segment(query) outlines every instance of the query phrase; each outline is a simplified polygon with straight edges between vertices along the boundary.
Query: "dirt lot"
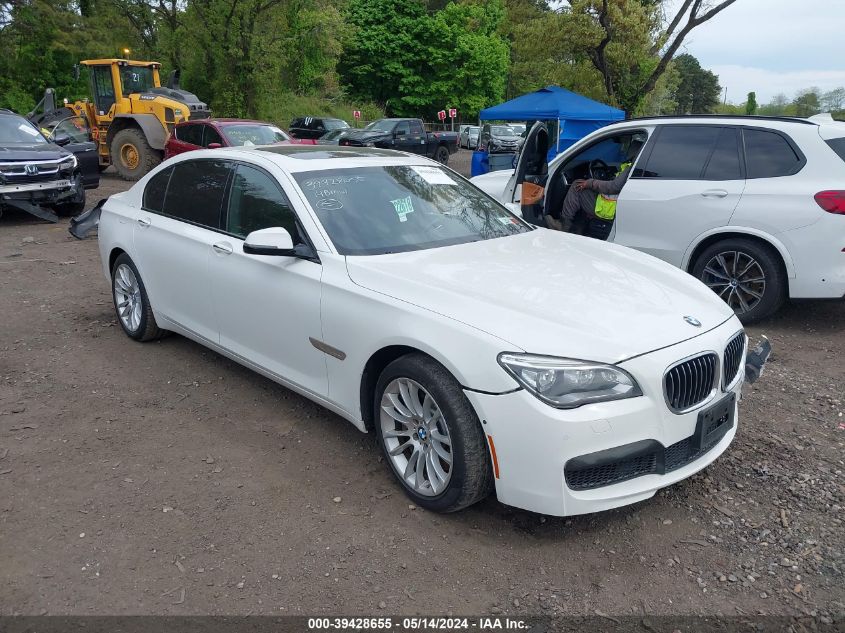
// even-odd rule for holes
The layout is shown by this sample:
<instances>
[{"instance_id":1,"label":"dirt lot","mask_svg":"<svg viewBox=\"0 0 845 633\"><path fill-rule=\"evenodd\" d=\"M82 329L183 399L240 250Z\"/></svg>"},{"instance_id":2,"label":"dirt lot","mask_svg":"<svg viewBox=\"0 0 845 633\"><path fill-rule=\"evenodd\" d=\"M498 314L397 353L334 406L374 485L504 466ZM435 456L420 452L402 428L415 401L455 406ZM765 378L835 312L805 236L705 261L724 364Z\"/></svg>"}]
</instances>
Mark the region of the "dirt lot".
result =
<instances>
[{"instance_id":1,"label":"dirt lot","mask_svg":"<svg viewBox=\"0 0 845 633\"><path fill-rule=\"evenodd\" d=\"M845 302L808 302L791 305L776 319L749 332L769 335L775 350L762 382L746 389L737 439L726 454L703 473L633 507L591 516L559 519L518 511L490 500L456 515L438 516L413 508L391 479L372 438L314 404L177 335L152 344L134 344L117 327L108 288L101 271L96 240L73 241L64 222L52 226L10 212L0 225L0 614L317 614L634 614L812 614L827 618L845 612L843 489ZM125 185L107 174L91 202Z\"/></svg>"}]
</instances>

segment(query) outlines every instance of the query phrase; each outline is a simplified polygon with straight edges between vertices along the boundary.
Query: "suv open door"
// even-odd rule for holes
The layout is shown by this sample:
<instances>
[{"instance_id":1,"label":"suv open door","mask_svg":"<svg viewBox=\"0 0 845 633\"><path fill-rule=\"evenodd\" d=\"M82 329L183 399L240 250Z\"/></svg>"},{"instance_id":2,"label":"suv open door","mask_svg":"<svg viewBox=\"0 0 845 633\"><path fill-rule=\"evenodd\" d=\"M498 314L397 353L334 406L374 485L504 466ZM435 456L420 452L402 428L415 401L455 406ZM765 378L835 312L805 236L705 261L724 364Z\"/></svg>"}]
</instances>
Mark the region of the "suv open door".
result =
<instances>
[{"instance_id":1,"label":"suv open door","mask_svg":"<svg viewBox=\"0 0 845 633\"><path fill-rule=\"evenodd\" d=\"M537 122L532 127L528 134L522 147L514 173L507 185L504 194L504 200L518 204L523 218L530 223L544 226L543 213L545 187L548 175L548 160L549 138L548 126L541 122Z\"/></svg>"}]
</instances>

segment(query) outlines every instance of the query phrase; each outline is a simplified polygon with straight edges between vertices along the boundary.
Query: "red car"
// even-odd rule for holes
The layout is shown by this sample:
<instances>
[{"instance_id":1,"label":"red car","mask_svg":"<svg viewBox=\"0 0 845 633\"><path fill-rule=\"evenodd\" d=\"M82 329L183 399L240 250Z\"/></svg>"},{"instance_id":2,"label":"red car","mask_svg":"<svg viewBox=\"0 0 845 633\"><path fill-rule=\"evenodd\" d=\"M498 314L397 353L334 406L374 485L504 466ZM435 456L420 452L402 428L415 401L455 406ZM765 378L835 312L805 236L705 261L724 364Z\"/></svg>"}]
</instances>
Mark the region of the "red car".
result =
<instances>
[{"instance_id":1,"label":"red car","mask_svg":"<svg viewBox=\"0 0 845 633\"><path fill-rule=\"evenodd\" d=\"M275 125L267 122L241 119L205 119L185 122L176 125L165 146L165 159L181 153L204 148L215 148L233 146L300 143Z\"/></svg>"}]
</instances>

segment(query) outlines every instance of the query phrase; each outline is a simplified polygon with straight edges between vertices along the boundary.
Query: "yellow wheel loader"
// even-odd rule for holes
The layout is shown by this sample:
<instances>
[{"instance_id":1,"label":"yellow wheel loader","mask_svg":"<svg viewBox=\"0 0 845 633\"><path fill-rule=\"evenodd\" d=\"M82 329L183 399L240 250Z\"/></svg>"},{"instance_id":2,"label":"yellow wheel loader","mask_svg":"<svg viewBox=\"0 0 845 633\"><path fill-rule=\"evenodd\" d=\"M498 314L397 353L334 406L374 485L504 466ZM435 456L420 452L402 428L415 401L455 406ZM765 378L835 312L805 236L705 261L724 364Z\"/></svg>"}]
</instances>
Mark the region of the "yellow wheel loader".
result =
<instances>
[{"instance_id":1,"label":"yellow wheel loader","mask_svg":"<svg viewBox=\"0 0 845 633\"><path fill-rule=\"evenodd\" d=\"M208 107L193 94L180 89L178 82L178 70L173 72L167 87L161 87L158 62L117 59L82 60L81 65L88 68L92 98L65 104L56 109L54 90L48 88L43 99L35 108L43 110L43 114L30 113L29 118L41 128L49 128L49 123L68 117L72 113L84 118L90 127L92 139L97 143L100 169L113 165L121 177L127 180L137 180L162 161L167 136L175 124L191 119L207 118L211 115Z\"/></svg>"}]
</instances>

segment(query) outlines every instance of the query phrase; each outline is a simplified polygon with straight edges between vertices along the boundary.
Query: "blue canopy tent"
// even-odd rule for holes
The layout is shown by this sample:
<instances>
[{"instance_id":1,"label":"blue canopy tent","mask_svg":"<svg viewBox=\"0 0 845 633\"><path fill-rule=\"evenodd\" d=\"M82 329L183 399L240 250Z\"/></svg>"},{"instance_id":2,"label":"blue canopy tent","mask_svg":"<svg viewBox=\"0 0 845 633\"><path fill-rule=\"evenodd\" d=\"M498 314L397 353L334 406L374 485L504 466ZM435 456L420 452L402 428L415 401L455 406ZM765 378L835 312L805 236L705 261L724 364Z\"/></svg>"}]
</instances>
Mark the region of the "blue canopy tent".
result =
<instances>
[{"instance_id":1,"label":"blue canopy tent","mask_svg":"<svg viewBox=\"0 0 845 633\"><path fill-rule=\"evenodd\" d=\"M552 85L518 97L504 103L484 109L479 114L479 120L524 121L556 121L558 130L557 141L549 151L549 160L561 151L589 133L608 124L625 118L624 111L593 100L560 87Z\"/></svg>"}]
</instances>

